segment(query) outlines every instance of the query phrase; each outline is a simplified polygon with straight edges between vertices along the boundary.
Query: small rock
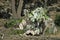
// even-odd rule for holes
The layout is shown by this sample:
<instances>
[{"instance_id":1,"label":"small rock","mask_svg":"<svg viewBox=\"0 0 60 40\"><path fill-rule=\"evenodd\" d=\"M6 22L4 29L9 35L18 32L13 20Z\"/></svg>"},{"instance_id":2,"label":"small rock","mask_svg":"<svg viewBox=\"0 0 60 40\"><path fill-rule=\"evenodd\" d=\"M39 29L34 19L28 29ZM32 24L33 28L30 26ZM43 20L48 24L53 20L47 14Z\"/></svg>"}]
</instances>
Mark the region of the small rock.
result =
<instances>
[{"instance_id":1,"label":"small rock","mask_svg":"<svg viewBox=\"0 0 60 40\"><path fill-rule=\"evenodd\" d=\"M19 27L22 31L23 29L23 25L21 24L19 24Z\"/></svg>"},{"instance_id":2,"label":"small rock","mask_svg":"<svg viewBox=\"0 0 60 40\"><path fill-rule=\"evenodd\" d=\"M22 31L24 27L26 24L27 24L25 20L21 20L23 21L19 24L19 27Z\"/></svg>"},{"instance_id":3,"label":"small rock","mask_svg":"<svg viewBox=\"0 0 60 40\"><path fill-rule=\"evenodd\" d=\"M35 34L39 35L40 31L41 30L37 29L35 30Z\"/></svg>"},{"instance_id":4,"label":"small rock","mask_svg":"<svg viewBox=\"0 0 60 40\"><path fill-rule=\"evenodd\" d=\"M33 30L29 30L24 33L26 35L35 35L35 32Z\"/></svg>"}]
</instances>

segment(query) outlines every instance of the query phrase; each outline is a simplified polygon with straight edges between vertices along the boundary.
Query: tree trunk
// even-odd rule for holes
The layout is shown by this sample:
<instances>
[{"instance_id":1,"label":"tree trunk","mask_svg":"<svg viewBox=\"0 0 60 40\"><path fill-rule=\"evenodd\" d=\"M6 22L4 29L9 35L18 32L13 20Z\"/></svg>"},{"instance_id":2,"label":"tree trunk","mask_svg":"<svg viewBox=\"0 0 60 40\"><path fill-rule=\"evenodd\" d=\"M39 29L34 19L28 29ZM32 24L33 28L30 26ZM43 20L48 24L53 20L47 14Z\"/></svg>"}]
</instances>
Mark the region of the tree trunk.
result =
<instances>
[{"instance_id":1,"label":"tree trunk","mask_svg":"<svg viewBox=\"0 0 60 40\"><path fill-rule=\"evenodd\" d=\"M17 18L17 16L15 8L15 0L11 0L12 8L12 15L13 13L12 17L14 18Z\"/></svg>"},{"instance_id":2,"label":"tree trunk","mask_svg":"<svg viewBox=\"0 0 60 40\"><path fill-rule=\"evenodd\" d=\"M23 4L23 0L20 0L19 3L17 10L17 11L16 13L15 4L15 0L11 0L12 4L11 2L12 6L12 15L13 13L12 17L16 19L19 19L21 17L21 13Z\"/></svg>"},{"instance_id":3,"label":"tree trunk","mask_svg":"<svg viewBox=\"0 0 60 40\"><path fill-rule=\"evenodd\" d=\"M20 0L19 3L19 7L18 5L17 12L18 18L22 17L21 16L21 13L23 4L23 0Z\"/></svg>"}]
</instances>

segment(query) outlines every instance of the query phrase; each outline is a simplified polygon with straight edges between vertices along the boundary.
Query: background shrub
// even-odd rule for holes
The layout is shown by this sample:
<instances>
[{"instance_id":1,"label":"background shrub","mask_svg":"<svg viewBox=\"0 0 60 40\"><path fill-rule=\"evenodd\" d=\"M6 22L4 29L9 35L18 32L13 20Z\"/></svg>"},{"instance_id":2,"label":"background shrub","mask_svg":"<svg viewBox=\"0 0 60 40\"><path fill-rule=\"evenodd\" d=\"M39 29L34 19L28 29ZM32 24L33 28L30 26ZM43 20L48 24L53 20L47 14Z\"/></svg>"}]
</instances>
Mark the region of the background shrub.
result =
<instances>
[{"instance_id":1,"label":"background shrub","mask_svg":"<svg viewBox=\"0 0 60 40\"><path fill-rule=\"evenodd\" d=\"M55 24L58 26L60 26L60 15L58 13L55 18Z\"/></svg>"}]
</instances>

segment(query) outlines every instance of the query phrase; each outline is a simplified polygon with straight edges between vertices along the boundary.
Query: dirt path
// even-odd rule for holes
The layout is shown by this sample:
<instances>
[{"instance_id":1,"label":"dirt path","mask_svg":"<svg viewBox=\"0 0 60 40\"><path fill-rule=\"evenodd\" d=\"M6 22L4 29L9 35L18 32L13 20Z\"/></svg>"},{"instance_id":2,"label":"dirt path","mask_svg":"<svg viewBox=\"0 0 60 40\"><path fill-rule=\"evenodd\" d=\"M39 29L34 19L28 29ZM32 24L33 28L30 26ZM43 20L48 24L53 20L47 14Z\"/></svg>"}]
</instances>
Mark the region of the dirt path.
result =
<instances>
[{"instance_id":1,"label":"dirt path","mask_svg":"<svg viewBox=\"0 0 60 40\"><path fill-rule=\"evenodd\" d=\"M52 37L46 37L36 36L38 37L33 36L27 37L16 35L11 35L7 37L6 38L5 36L3 40L60 40L60 38Z\"/></svg>"}]
</instances>

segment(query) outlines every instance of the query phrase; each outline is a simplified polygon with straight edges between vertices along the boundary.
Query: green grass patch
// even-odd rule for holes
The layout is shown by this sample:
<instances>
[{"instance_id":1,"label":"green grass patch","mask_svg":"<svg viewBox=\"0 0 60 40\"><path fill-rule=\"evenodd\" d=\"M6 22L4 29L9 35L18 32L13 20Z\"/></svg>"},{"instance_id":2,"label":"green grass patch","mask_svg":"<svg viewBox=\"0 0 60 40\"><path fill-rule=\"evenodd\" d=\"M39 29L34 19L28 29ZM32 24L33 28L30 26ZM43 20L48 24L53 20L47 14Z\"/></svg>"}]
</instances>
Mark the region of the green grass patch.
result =
<instances>
[{"instance_id":1,"label":"green grass patch","mask_svg":"<svg viewBox=\"0 0 60 40\"><path fill-rule=\"evenodd\" d=\"M17 35L22 34L26 31L22 30L13 30L9 33L12 35Z\"/></svg>"},{"instance_id":2,"label":"green grass patch","mask_svg":"<svg viewBox=\"0 0 60 40\"><path fill-rule=\"evenodd\" d=\"M13 27L13 26L18 24L18 23L22 22L22 19L11 19L9 20L3 25L7 28Z\"/></svg>"}]
</instances>

